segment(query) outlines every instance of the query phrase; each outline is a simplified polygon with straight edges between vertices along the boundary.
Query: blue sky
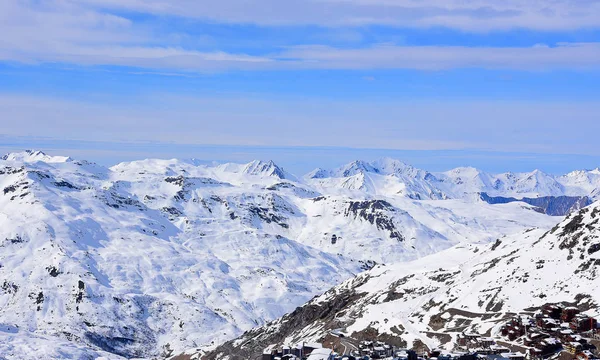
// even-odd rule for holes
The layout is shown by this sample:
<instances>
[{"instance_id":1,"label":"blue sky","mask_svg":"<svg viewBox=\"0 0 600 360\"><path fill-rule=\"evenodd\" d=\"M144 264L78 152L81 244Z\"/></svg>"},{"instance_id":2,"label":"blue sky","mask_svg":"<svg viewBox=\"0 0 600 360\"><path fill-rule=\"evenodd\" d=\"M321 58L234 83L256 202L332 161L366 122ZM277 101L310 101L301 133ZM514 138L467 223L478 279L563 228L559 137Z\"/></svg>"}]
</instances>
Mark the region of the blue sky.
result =
<instances>
[{"instance_id":1,"label":"blue sky","mask_svg":"<svg viewBox=\"0 0 600 360\"><path fill-rule=\"evenodd\" d=\"M183 0L7 0L0 3L0 91L0 150L9 151L33 147L108 163L146 157L202 157L208 160L245 161L254 157L278 159L297 173L313 166L334 166L354 158L393 156L436 171L462 165L474 165L490 171L542 169L553 173L599 166L600 95L600 1L397 0L229 0L218 2Z\"/></svg>"}]
</instances>

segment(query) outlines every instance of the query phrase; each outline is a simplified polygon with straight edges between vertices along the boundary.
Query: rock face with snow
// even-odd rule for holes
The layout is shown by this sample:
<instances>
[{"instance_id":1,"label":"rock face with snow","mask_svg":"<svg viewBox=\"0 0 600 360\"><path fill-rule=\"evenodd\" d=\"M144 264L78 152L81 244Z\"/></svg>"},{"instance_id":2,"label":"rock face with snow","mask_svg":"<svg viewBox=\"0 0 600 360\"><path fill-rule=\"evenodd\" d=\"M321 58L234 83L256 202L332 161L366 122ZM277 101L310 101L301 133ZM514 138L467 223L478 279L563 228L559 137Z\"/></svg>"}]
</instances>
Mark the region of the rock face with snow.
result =
<instances>
[{"instance_id":1,"label":"rock face with snow","mask_svg":"<svg viewBox=\"0 0 600 360\"><path fill-rule=\"evenodd\" d=\"M457 177L435 175L392 160L351 164L338 171L320 171L307 180L299 180L274 163L257 161L246 164L206 164L191 160L146 160L124 163L108 168L90 162L30 151L5 155L0 162L0 353L20 357L48 344L56 344L55 357L75 357L85 353L95 356L151 357L165 355L192 348L208 349L285 314L315 296L375 264L392 264L416 259L458 246L482 249L492 240L531 228L549 229L558 219L538 212L537 207L521 202L489 204L471 196L456 196ZM568 176L570 189L590 188L595 176L592 172Z\"/></svg>"},{"instance_id":2,"label":"rock face with snow","mask_svg":"<svg viewBox=\"0 0 600 360\"><path fill-rule=\"evenodd\" d=\"M252 330L235 340L226 343L207 355L207 359L232 359L251 358L268 346L278 344L291 344L301 341L320 341L335 329L342 329L354 338L361 339L366 335L371 339L396 342L397 346L412 346L415 342L425 344L430 348L447 346L449 351L458 334L464 332L492 335L497 333L500 322L519 312L536 310L546 303L570 303L597 313L600 299L600 201L571 215L550 230L531 229L516 235L504 237L488 245L460 245L413 262L386 266L378 266L335 287L281 318L266 325Z\"/></svg>"}]
</instances>

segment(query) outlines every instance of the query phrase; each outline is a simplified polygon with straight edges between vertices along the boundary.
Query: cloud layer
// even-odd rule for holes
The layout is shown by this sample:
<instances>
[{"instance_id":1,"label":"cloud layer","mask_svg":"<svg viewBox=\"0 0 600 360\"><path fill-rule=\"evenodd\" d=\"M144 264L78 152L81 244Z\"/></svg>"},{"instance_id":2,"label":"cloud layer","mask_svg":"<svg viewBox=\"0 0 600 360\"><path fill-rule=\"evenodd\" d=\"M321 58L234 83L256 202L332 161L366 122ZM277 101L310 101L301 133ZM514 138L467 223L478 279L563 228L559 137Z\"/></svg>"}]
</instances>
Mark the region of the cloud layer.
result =
<instances>
[{"instance_id":1,"label":"cloud layer","mask_svg":"<svg viewBox=\"0 0 600 360\"><path fill-rule=\"evenodd\" d=\"M179 144L208 144L290 146L332 146L362 148L406 149L421 150L458 149L480 149L557 153L599 154L600 148L597 139L600 127L597 116L600 111L600 104L591 101L563 102L456 100L391 100L375 102L371 100L330 100L310 98L292 99L260 99L244 97L188 97L163 94L127 99L126 104L107 106L100 102L63 100L47 97L0 94L0 111L3 115L3 124L0 135L43 137L96 141L145 142L149 141Z\"/></svg>"},{"instance_id":2,"label":"cloud layer","mask_svg":"<svg viewBox=\"0 0 600 360\"><path fill-rule=\"evenodd\" d=\"M257 0L250 2L243 0L229 0L220 2L195 0L84 0L88 5L99 8L124 9L161 15L165 14L219 22L244 23L273 26L288 25L352 26L373 25L383 25L421 28L440 26L469 31L504 30L518 28L541 30L568 30L600 26L600 3L595 0L554 0L550 1L536 0L528 1L514 0L379 0Z\"/></svg>"},{"instance_id":3,"label":"cloud layer","mask_svg":"<svg viewBox=\"0 0 600 360\"><path fill-rule=\"evenodd\" d=\"M600 27L600 2L592 0L578 1L556 0L552 1L438 0L417 1L411 0L259 0L252 2L237 0L214 2L183 0L80 0L51 0L45 1L10 0L0 2L0 33L11 35L0 38L0 60L27 63L64 63L84 65L106 65L127 66L151 69L204 72L236 70L359 69L409 69L432 70L459 68L513 69L535 70L542 69L594 69L600 67L600 43L570 43L528 47L408 46L373 44L352 48L340 48L328 45L296 46L274 49L263 49L252 54L228 51L224 49L211 50L183 47L174 40L173 34L155 29L151 24L136 21L131 12L153 16L174 16L202 21L241 24L247 23L273 27L313 24L318 26L348 28L367 25L425 28L440 26L467 31L493 31L521 28L540 30L563 30ZM126 9L129 16L121 15Z\"/></svg>"}]
</instances>

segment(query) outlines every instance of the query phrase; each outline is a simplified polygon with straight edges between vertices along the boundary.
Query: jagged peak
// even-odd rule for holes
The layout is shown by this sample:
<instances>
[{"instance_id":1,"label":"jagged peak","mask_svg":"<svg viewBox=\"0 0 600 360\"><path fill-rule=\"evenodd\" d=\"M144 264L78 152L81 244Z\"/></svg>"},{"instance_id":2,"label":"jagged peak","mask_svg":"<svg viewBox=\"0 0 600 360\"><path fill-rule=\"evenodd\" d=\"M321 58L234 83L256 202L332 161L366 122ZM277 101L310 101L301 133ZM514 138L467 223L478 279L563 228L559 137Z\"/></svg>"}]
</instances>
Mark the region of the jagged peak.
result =
<instances>
[{"instance_id":1,"label":"jagged peak","mask_svg":"<svg viewBox=\"0 0 600 360\"><path fill-rule=\"evenodd\" d=\"M310 179L320 179L329 177L331 175L329 171L321 168L316 168L304 176L305 178Z\"/></svg>"},{"instance_id":2,"label":"jagged peak","mask_svg":"<svg viewBox=\"0 0 600 360\"><path fill-rule=\"evenodd\" d=\"M546 176L549 174L547 174L541 170L539 169L534 169L533 171L529 172L530 175L541 176Z\"/></svg>"},{"instance_id":3,"label":"jagged peak","mask_svg":"<svg viewBox=\"0 0 600 360\"><path fill-rule=\"evenodd\" d=\"M415 167L400 160L388 157L383 157L373 162L372 165L378 169L380 173L391 174L398 174L410 172L411 173L420 169L415 169Z\"/></svg>"},{"instance_id":4,"label":"jagged peak","mask_svg":"<svg viewBox=\"0 0 600 360\"><path fill-rule=\"evenodd\" d=\"M370 162L362 160L356 160L337 169L333 172L338 176L343 177L348 177L356 175L360 173L372 173L388 175L397 174L404 172L407 170L411 171L415 170L415 168L399 160L387 157L384 157L377 160Z\"/></svg>"},{"instance_id":5,"label":"jagged peak","mask_svg":"<svg viewBox=\"0 0 600 360\"><path fill-rule=\"evenodd\" d=\"M260 175L273 176L277 177L281 179L285 179L289 177L282 168L277 165L274 161L270 160L266 161L258 160L254 160L244 166L242 170L243 173L251 175Z\"/></svg>"},{"instance_id":6,"label":"jagged peak","mask_svg":"<svg viewBox=\"0 0 600 360\"><path fill-rule=\"evenodd\" d=\"M380 172L373 165L366 161L362 160L356 160L340 168L344 177L356 175L357 173L368 172L376 172L374 173Z\"/></svg>"}]
</instances>

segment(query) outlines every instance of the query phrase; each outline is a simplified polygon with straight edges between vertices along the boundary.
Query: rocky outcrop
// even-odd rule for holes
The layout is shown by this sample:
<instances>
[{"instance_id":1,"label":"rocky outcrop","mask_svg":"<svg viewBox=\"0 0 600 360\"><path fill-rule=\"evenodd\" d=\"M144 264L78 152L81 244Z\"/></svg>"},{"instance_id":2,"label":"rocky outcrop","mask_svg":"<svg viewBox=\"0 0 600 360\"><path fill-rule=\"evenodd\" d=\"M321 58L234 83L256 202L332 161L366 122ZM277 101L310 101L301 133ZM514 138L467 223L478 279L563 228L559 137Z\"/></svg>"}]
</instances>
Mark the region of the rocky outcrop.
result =
<instances>
[{"instance_id":1,"label":"rocky outcrop","mask_svg":"<svg viewBox=\"0 0 600 360\"><path fill-rule=\"evenodd\" d=\"M386 201L382 200L369 200L367 201L354 201L350 202L345 214L347 216L352 216L355 218L360 218L367 221L371 224L376 226L378 230L387 231L389 234L390 238L400 241L405 241L404 237L400 231L396 227L392 219L388 214L395 211L394 207Z\"/></svg>"}]
</instances>

